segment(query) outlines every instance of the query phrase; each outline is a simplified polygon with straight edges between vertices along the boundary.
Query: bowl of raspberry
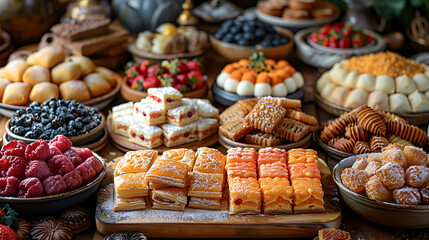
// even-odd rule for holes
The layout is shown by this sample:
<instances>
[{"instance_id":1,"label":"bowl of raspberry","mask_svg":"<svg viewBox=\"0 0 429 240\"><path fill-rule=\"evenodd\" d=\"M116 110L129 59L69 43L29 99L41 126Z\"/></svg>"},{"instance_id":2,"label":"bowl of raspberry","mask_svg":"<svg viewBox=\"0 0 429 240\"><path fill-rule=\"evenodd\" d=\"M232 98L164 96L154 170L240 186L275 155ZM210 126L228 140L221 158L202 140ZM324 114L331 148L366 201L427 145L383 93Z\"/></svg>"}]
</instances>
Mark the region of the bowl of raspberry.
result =
<instances>
[{"instance_id":1,"label":"bowl of raspberry","mask_svg":"<svg viewBox=\"0 0 429 240\"><path fill-rule=\"evenodd\" d=\"M72 143L68 138L62 135L58 135L48 143L42 139L27 145L24 141L17 140L13 140L4 145L1 149L0 168L0 202L8 203L15 209L23 215L44 215L81 204L90 197L98 190L105 175L105 162L101 157L87 148L73 148Z\"/></svg>"}]
</instances>

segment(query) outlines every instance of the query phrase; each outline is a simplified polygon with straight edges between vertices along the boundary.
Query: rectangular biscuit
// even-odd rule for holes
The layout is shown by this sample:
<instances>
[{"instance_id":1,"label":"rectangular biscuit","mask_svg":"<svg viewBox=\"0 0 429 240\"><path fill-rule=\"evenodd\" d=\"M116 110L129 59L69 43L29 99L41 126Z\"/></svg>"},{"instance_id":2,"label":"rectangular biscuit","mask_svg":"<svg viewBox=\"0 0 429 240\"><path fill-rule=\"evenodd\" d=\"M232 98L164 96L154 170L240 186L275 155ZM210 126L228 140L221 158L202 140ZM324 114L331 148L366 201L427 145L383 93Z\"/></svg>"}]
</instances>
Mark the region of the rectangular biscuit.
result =
<instances>
[{"instance_id":1,"label":"rectangular biscuit","mask_svg":"<svg viewBox=\"0 0 429 240\"><path fill-rule=\"evenodd\" d=\"M219 127L221 133L229 139L233 141L237 141L243 137L247 134L253 131L253 129L243 118L239 118L234 121L227 122L226 124Z\"/></svg>"},{"instance_id":2,"label":"rectangular biscuit","mask_svg":"<svg viewBox=\"0 0 429 240\"><path fill-rule=\"evenodd\" d=\"M270 147L268 146L274 146L279 145L283 143L283 139L277 137L271 134L266 133L258 131L256 131L246 135L245 140L246 143L264 146Z\"/></svg>"},{"instance_id":3,"label":"rectangular biscuit","mask_svg":"<svg viewBox=\"0 0 429 240\"><path fill-rule=\"evenodd\" d=\"M282 119L280 123L279 123L274 131L274 135L285 139L290 141L297 142L307 135L309 131L309 126L298 121L289 118L285 118L283 119Z\"/></svg>"},{"instance_id":4,"label":"rectangular biscuit","mask_svg":"<svg viewBox=\"0 0 429 240\"><path fill-rule=\"evenodd\" d=\"M272 133L277 125L282 120L286 113L286 109L275 104L262 99L258 101L258 102L245 118L248 124L255 129L257 129L267 133Z\"/></svg>"}]
</instances>

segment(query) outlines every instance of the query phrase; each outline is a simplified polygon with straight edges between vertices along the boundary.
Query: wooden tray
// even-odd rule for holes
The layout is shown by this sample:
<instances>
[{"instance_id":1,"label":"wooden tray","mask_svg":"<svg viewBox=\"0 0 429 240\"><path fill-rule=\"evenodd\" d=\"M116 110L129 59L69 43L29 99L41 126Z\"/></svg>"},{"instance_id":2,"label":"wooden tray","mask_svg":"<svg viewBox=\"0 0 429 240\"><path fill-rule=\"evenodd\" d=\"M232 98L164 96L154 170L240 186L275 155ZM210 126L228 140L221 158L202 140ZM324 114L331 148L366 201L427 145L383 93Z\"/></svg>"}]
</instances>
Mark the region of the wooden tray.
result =
<instances>
[{"instance_id":1,"label":"wooden tray","mask_svg":"<svg viewBox=\"0 0 429 240\"><path fill-rule=\"evenodd\" d=\"M317 105L318 105L325 111L331 114L336 116L340 116L346 112L350 112L352 110L334 104L322 98L315 88L314 88L313 92L316 100ZM429 112L419 113L399 113L391 112L405 119L409 124L416 125L424 125L429 123Z\"/></svg>"},{"instance_id":2,"label":"wooden tray","mask_svg":"<svg viewBox=\"0 0 429 240\"><path fill-rule=\"evenodd\" d=\"M134 39L128 46L128 51L133 55L133 59L136 61L141 61L145 59L151 59L160 61L162 60L166 60L178 58L184 58L189 59L198 57L202 55L209 49L209 46L208 41L205 47L198 51L187 53L189 52L183 53L162 55L160 54L155 54L150 52L146 52L139 49L137 47Z\"/></svg>"},{"instance_id":3,"label":"wooden tray","mask_svg":"<svg viewBox=\"0 0 429 240\"><path fill-rule=\"evenodd\" d=\"M240 96L234 93L230 92L227 91L219 87L216 82L214 82L212 87L212 91L215 101L225 107L228 107L232 105L237 102L237 101L252 98L256 98L253 96ZM299 89L293 93L289 94L285 97L292 99L298 99L302 100L304 97L305 93L303 88Z\"/></svg>"},{"instance_id":4,"label":"wooden tray","mask_svg":"<svg viewBox=\"0 0 429 240\"><path fill-rule=\"evenodd\" d=\"M246 148L253 148L258 151L258 150L262 148L266 148L266 146L256 145L240 142L233 141L229 139L222 134L220 130L218 131L219 139L219 143L223 146L228 149L231 148L239 147ZM310 146L311 144L312 137L312 133L308 133L304 138L297 142L291 142L286 144L273 146L270 147L283 149L287 150L295 148L306 148Z\"/></svg>"},{"instance_id":5,"label":"wooden tray","mask_svg":"<svg viewBox=\"0 0 429 240\"><path fill-rule=\"evenodd\" d=\"M142 99L147 97L147 92L135 90L131 88L128 86L126 77L124 77L121 83L121 95L125 100L134 102L138 102ZM207 80L205 80L203 87L194 91L186 93L183 94L183 97L188 98L206 98L207 96L208 87Z\"/></svg>"},{"instance_id":6,"label":"wooden tray","mask_svg":"<svg viewBox=\"0 0 429 240\"><path fill-rule=\"evenodd\" d=\"M227 199L223 199L221 211L215 211L198 209L186 208L184 212L160 210L154 210L150 208L151 204L147 203L148 209L140 211L113 212L113 183L99 191L95 216L97 229L101 234L106 235L116 232L123 231L137 231L142 232L148 237L171 238L301 238L305 237L308 238L316 236L319 229L330 227L331 228L339 228L341 221L341 213L337 189L333 180L328 166L323 160L319 159L319 166L322 177L322 184L324 192L325 211L320 213L291 214L279 215L228 215ZM111 171L114 168L107 168Z\"/></svg>"},{"instance_id":7,"label":"wooden tray","mask_svg":"<svg viewBox=\"0 0 429 240\"><path fill-rule=\"evenodd\" d=\"M107 121L107 130L111 140L112 140L113 145L119 149L124 152L149 149L129 141L127 137L117 134L114 132L112 124L111 115L109 114ZM203 140L184 144L172 147L167 147L164 145L154 148L152 148L160 153L171 149L182 148L186 148L196 150L200 147L206 147L214 145L218 142L218 136L215 134Z\"/></svg>"}]
</instances>

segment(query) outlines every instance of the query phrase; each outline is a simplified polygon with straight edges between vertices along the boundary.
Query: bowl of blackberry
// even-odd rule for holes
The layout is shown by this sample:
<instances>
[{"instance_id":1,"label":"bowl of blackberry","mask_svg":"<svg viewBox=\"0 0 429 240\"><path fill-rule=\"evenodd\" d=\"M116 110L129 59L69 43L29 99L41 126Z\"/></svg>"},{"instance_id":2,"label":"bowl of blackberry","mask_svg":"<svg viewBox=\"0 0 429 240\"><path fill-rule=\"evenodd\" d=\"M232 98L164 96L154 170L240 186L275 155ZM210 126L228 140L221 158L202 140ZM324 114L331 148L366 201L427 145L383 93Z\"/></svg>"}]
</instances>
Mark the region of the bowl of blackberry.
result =
<instances>
[{"instance_id":1,"label":"bowl of blackberry","mask_svg":"<svg viewBox=\"0 0 429 240\"><path fill-rule=\"evenodd\" d=\"M278 60L287 57L291 52L293 48L293 33L286 28L276 27L266 24L257 19L252 19L248 20L242 19L236 19L224 22L218 30L214 34L209 36L212 47L222 56L229 61L236 61L243 58L247 58L255 52L264 52L266 57Z\"/></svg>"},{"instance_id":2,"label":"bowl of blackberry","mask_svg":"<svg viewBox=\"0 0 429 240\"><path fill-rule=\"evenodd\" d=\"M6 132L4 141L7 142L13 140L21 140L28 144L42 139L47 141L51 140L58 135L63 135L69 138L73 145L78 146L83 146L94 142L102 138L105 134L105 116L95 108L86 106L74 100L58 100L52 98L42 103L36 102L32 102L27 108L18 110L6 124Z\"/></svg>"}]
</instances>

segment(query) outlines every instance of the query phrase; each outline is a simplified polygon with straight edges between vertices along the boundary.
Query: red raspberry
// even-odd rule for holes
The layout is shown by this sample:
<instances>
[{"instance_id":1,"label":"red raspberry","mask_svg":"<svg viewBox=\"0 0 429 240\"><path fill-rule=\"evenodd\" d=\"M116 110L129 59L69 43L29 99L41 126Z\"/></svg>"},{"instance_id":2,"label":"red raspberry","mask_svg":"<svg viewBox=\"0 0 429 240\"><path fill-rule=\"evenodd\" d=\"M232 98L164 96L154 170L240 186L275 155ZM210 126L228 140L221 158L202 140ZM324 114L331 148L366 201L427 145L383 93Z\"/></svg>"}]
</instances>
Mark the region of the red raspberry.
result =
<instances>
[{"instance_id":1,"label":"red raspberry","mask_svg":"<svg viewBox=\"0 0 429 240\"><path fill-rule=\"evenodd\" d=\"M42 139L28 145L25 151L25 157L27 161L34 160L40 160L45 161L49 159L50 157L50 152L48 144Z\"/></svg>"},{"instance_id":2,"label":"red raspberry","mask_svg":"<svg viewBox=\"0 0 429 240\"><path fill-rule=\"evenodd\" d=\"M65 150L64 154L67 158L68 157L75 167L76 167L82 163L83 161L79 155L75 150L71 149L70 149L66 151Z\"/></svg>"},{"instance_id":3,"label":"red raspberry","mask_svg":"<svg viewBox=\"0 0 429 240\"><path fill-rule=\"evenodd\" d=\"M60 151L57 147L53 146L49 146L50 152L50 158L51 158L57 155L61 155L62 154L61 149Z\"/></svg>"},{"instance_id":4,"label":"red raspberry","mask_svg":"<svg viewBox=\"0 0 429 240\"><path fill-rule=\"evenodd\" d=\"M41 197L43 194L43 188L42 184L39 179L38 179L34 177L30 177L23 180L19 185L19 190L18 197L23 198Z\"/></svg>"},{"instance_id":5,"label":"red raspberry","mask_svg":"<svg viewBox=\"0 0 429 240\"><path fill-rule=\"evenodd\" d=\"M48 161L48 165L52 173L55 175L60 174L58 175L63 175L73 170L74 168L74 166L70 159L63 155L56 155Z\"/></svg>"},{"instance_id":6,"label":"red raspberry","mask_svg":"<svg viewBox=\"0 0 429 240\"><path fill-rule=\"evenodd\" d=\"M83 181L77 170L76 169L64 175L64 180L67 186L67 190L70 191L78 188L82 185Z\"/></svg>"},{"instance_id":7,"label":"red raspberry","mask_svg":"<svg viewBox=\"0 0 429 240\"><path fill-rule=\"evenodd\" d=\"M2 157L0 160L0 177L6 177L7 170L9 169L10 165L9 161L6 157Z\"/></svg>"},{"instance_id":8,"label":"red raspberry","mask_svg":"<svg viewBox=\"0 0 429 240\"><path fill-rule=\"evenodd\" d=\"M79 173L82 178L84 184L85 184L91 181L96 175L96 171L88 164L90 163L84 162L75 169L79 172Z\"/></svg>"},{"instance_id":9,"label":"red raspberry","mask_svg":"<svg viewBox=\"0 0 429 240\"><path fill-rule=\"evenodd\" d=\"M72 143L68 138L63 135L57 135L56 137L49 142L49 146L54 146L61 150L63 153L72 147Z\"/></svg>"},{"instance_id":10,"label":"red raspberry","mask_svg":"<svg viewBox=\"0 0 429 240\"><path fill-rule=\"evenodd\" d=\"M75 149L75 150L79 155L84 162L87 158L88 158L92 156L93 156L93 155L92 151L88 148L78 148L80 149Z\"/></svg>"},{"instance_id":11,"label":"red raspberry","mask_svg":"<svg viewBox=\"0 0 429 240\"><path fill-rule=\"evenodd\" d=\"M0 196L16 197L18 193L18 187L20 183L19 179L13 176L9 176L11 177L1 178L0 179Z\"/></svg>"},{"instance_id":12,"label":"red raspberry","mask_svg":"<svg viewBox=\"0 0 429 240\"><path fill-rule=\"evenodd\" d=\"M2 146L1 152L2 156L9 155L14 156L18 156L22 158L25 158L25 152L27 145L26 143L22 141L13 140Z\"/></svg>"},{"instance_id":13,"label":"red raspberry","mask_svg":"<svg viewBox=\"0 0 429 240\"><path fill-rule=\"evenodd\" d=\"M93 156L84 161L86 162L95 170L97 174L101 172L102 171L104 167L102 163L96 158Z\"/></svg>"},{"instance_id":14,"label":"red raspberry","mask_svg":"<svg viewBox=\"0 0 429 240\"><path fill-rule=\"evenodd\" d=\"M66 191L67 187L67 186L62 176L58 175L54 175L56 176L51 176L47 178L43 181L43 186L45 191L47 195L52 195L62 193Z\"/></svg>"},{"instance_id":15,"label":"red raspberry","mask_svg":"<svg viewBox=\"0 0 429 240\"><path fill-rule=\"evenodd\" d=\"M6 158L9 162L10 166L6 173L6 176L12 176L16 177L21 180L25 178L26 178L25 173L26 164L25 160L20 157L16 156L5 156L2 158Z\"/></svg>"},{"instance_id":16,"label":"red raspberry","mask_svg":"<svg viewBox=\"0 0 429 240\"><path fill-rule=\"evenodd\" d=\"M39 180L43 180L47 178L48 177L53 175L50 170L46 162L38 160L31 160L26 167L25 174L27 178L34 177L38 178Z\"/></svg>"}]
</instances>

